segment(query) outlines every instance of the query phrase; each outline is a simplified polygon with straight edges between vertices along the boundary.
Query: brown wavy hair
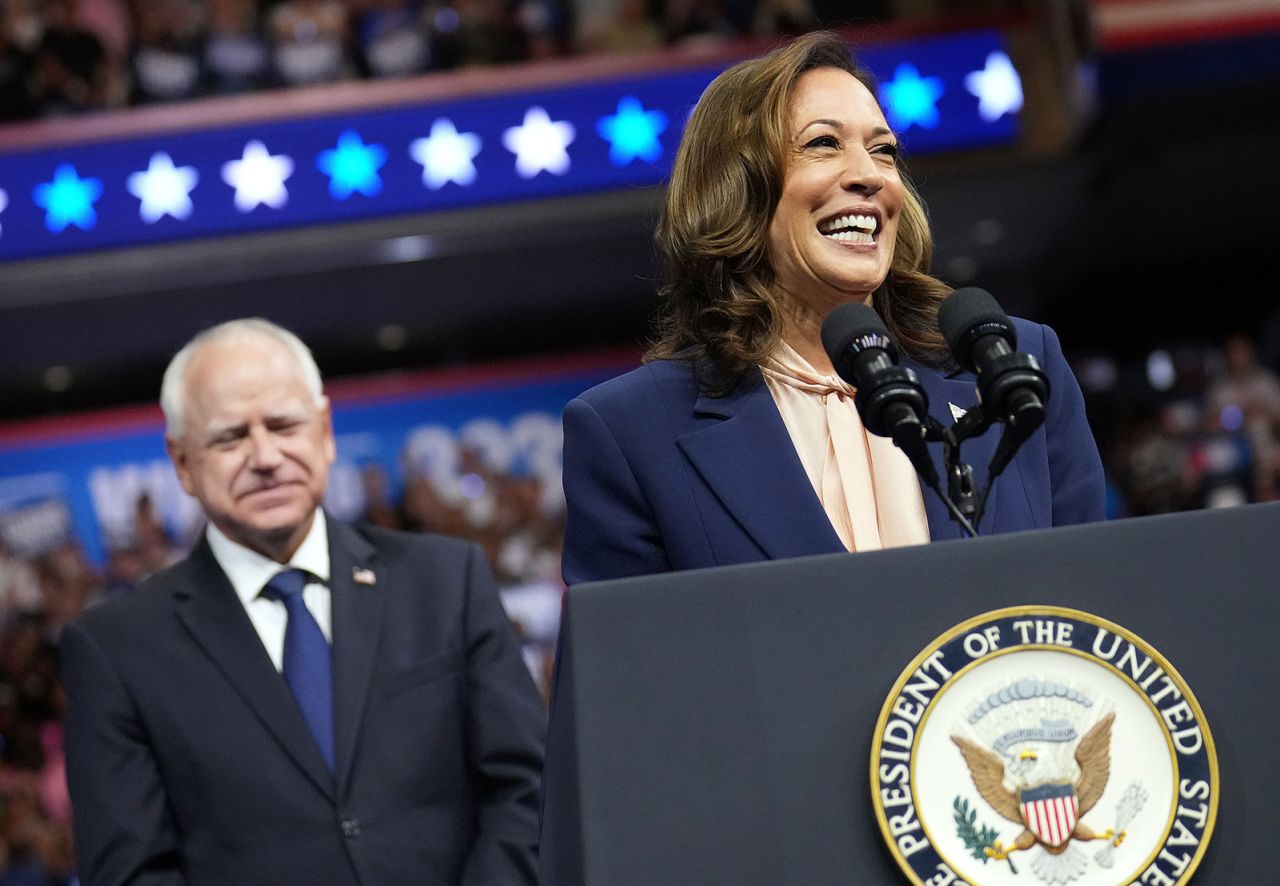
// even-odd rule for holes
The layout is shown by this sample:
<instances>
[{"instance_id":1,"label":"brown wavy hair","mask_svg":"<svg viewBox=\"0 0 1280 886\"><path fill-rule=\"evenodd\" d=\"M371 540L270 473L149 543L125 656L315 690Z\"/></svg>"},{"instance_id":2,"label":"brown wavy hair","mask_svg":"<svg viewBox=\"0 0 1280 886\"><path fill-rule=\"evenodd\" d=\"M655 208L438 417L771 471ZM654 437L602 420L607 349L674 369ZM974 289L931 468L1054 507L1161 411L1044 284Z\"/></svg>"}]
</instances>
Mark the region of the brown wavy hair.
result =
<instances>
[{"instance_id":1,"label":"brown wavy hair","mask_svg":"<svg viewBox=\"0 0 1280 886\"><path fill-rule=\"evenodd\" d=\"M655 239L665 263L665 282L660 291L663 302L657 320L657 339L645 358L691 360L699 388L711 394L727 394L750 368L760 365L777 344L781 331L779 302L772 290L774 273L767 256L768 228L782 191L791 95L800 76L811 69L828 67L847 71L877 96L875 78L856 63L845 40L832 32L811 32L760 57L739 63L717 76L700 98L684 130ZM929 273L933 246L924 205L903 170L905 201L897 231L893 261L885 281L873 292L873 305L906 355L936 366L947 362L946 347L936 325L937 305L952 290Z\"/></svg>"}]
</instances>

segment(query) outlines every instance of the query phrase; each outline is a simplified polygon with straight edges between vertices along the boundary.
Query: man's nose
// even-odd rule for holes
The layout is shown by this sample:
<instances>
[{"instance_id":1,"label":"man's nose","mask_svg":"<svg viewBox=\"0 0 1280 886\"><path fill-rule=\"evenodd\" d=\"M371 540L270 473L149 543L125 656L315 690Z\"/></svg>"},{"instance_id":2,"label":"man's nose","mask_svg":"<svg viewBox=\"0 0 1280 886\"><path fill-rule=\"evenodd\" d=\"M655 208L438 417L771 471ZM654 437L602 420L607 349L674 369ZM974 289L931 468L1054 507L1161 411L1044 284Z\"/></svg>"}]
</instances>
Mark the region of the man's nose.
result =
<instances>
[{"instance_id":1,"label":"man's nose","mask_svg":"<svg viewBox=\"0 0 1280 886\"><path fill-rule=\"evenodd\" d=\"M249 450L250 464L253 469L261 471L269 471L275 469L282 461L283 457L279 442L274 435L265 429L258 428L251 431L249 435Z\"/></svg>"}]
</instances>

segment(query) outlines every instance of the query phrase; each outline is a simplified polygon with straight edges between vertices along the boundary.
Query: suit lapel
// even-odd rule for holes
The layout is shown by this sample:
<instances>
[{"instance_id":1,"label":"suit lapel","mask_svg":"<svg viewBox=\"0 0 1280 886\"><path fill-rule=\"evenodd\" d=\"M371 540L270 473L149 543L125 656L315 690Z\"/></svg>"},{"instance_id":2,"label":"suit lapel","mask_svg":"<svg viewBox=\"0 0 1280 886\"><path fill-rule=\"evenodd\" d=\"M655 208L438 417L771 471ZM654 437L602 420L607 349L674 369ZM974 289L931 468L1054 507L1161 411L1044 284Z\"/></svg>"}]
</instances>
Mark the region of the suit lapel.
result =
<instances>
[{"instance_id":1,"label":"suit lapel","mask_svg":"<svg viewBox=\"0 0 1280 886\"><path fill-rule=\"evenodd\" d=\"M902 362L913 369L919 377L928 397L930 415L948 428L956 421L951 409L952 404L965 411L978 407L975 377L970 373L960 373L953 378L944 376L937 370L926 367L909 360ZM1000 428L990 428L983 435L964 441L960 448L961 460L973 467L974 482L979 491L986 485L987 469L999 437ZM962 537L962 533L941 500L931 491L923 490L931 537L934 541ZM944 493L947 482L941 443L929 446L941 480ZM989 531L996 508L997 489L993 488L989 494L981 530Z\"/></svg>"},{"instance_id":2,"label":"suit lapel","mask_svg":"<svg viewBox=\"0 0 1280 886\"><path fill-rule=\"evenodd\" d=\"M351 527L330 517L328 521L331 570L330 585L332 605L336 778L340 797L349 778L379 641L384 606L393 577L384 570L379 571L374 568L375 549Z\"/></svg>"},{"instance_id":3,"label":"suit lapel","mask_svg":"<svg viewBox=\"0 0 1280 886\"><path fill-rule=\"evenodd\" d=\"M727 397L699 396L694 411L706 426L679 436L678 445L725 507L771 559L845 551L844 546L836 534L810 482L779 413L759 371L751 371Z\"/></svg>"},{"instance_id":4,"label":"suit lapel","mask_svg":"<svg viewBox=\"0 0 1280 886\"><path fill-rule=\"evenodd\" d=\"M217 563L207 542L202 539L188 559L189 580L181 582L175 593L178 617L196 642L231 684L285 752L326 796L332 797L332 780L318 748L285 682L273 665L235 591Z\"/></svg>"}]
</instances>

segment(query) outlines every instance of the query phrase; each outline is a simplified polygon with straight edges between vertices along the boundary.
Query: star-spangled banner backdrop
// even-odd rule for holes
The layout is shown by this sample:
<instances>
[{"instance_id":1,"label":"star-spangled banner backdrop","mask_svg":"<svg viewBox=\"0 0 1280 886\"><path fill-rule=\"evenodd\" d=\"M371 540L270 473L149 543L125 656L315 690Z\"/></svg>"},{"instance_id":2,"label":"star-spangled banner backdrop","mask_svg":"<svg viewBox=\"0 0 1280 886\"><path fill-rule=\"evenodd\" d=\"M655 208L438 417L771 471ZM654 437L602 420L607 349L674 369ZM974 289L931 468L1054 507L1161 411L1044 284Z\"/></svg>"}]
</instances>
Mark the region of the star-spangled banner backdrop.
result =
<instances>
[{"instance_id":1,"label":"star-spangled banner backdrop","mask_svg":"<svg viewBox=\"0 0 1280 886\"><path fill-rule=\"evenodd\" d=\"M662 184L667 175L685 119L703 90L723 65L549 88L393 107L0 154L0 261L325 223L334 223ZM880 101L907 155L1012 143L1017 137L1022 88L999 31L981 31L864 47L857 56L880 79Z\"/></svg>"}]
</instances>

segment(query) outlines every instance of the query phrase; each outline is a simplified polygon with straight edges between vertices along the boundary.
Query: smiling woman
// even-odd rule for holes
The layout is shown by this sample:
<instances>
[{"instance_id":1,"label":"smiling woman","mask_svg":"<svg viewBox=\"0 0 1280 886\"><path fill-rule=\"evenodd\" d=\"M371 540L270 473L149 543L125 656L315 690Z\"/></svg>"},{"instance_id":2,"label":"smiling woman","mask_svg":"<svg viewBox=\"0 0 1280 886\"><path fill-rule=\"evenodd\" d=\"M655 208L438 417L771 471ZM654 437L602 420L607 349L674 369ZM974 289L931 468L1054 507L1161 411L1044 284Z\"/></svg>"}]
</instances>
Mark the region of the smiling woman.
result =
<instances>
[{"instance_id":1,"label":"smiling woman","mask_svg":"<svg viewBox=\"0 0 1280 886\"><path fill-rule=\"evenodd\" d=\"M708 87L686 125L656 237L667 268L657 340L644 367L599 386L570 403L565 412L564 484L568 508L563 569L566 583L784 557L916 544L957 534L941 502L925 501L910 462L887 438L870 435L859 421L852 388L837 376L821 343L821 324L834 307L856 301L873 305L921 379L936 418L950 424L949 403L963 410L975 405L974 378L953 366L937 326L938 306L951 289L929 274L933 245L923 206L901 166L897 141L878 102L875 83L837 35L816 32L727 70ZM1044 427L1028 441L1001 480L981 529L1001 532L1102 518L1102 470L1076 385L1050 329L1017 320L1020 347L1040 360L1055 391ZM972 450L995 443L991 431Z\"/></svg>"},{"instance_id":2,"label":"smiling woman","mask_svg":"<svg viewBox=\"0 0 1280 886\"><path fill-rule=\"evenodd\" d=\"M784 338L804 348L800 353L816 366L826 368L819 334L822 320L833 307L851 300L867 301L889 274L906 188L897 166L898 147L873 96L864 84L840 69L822 68L807 71L798 79L792 99L783 190L769 227L768 250L774 273L773 290L783 303Z\"/></svg>"},{"instance_id":3,"label":"smiling woman","mask_svg":"<svg viewBox=\"0 0 1280 886\"><path fill-rule=\"evenodd\" d=\"M788 323L808 323L804 316L790 317L811 297L832 300L821 313L846 300L871 301L894 335L912 355L935 365L946 359L945 344L935 328L936 307L950 288L928 275L933 245L922 203L899 163L897 142L876 99L877 88L871 73L857 65L841 37L822 32L802 37L767 56L739 64L718 77L705 92L689 121L674 167L665 212L656 235L669 272L659 340L650 357L666 359L693 356L701 360L699 383L707 392L726 393L749 368L761 365L782 337L794 345L795 335L783 335ZM816 256L816 237L847 213L875 218L873 262L861 263L870 276L812 294L797 272ZM815 328L811 341L822 351Z\"/></svg>"}]
</instances>

